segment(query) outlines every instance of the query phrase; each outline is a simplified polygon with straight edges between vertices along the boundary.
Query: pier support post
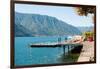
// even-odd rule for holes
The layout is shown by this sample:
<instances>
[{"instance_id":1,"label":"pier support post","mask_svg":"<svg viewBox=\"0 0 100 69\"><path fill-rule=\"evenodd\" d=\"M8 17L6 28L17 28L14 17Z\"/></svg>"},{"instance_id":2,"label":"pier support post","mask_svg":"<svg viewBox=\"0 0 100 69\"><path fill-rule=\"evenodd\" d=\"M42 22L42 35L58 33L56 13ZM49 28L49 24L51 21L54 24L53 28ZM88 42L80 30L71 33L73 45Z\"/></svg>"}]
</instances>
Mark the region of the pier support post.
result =
<instances>
[{"instance_id":1,"label":"pier support post","mask_svg":"<svg viewBox=\"0 0 100 69\"><path fill-rule=\"evenodd\" d=\"M69 44L68 46L68 56L69 54Z\"/></svg>"},{"instance_id":2,"label":"pier support post","mask_svg":"<svg viewBox=\"0 0 100 69\"><path fill-rule=\"evenodd\" d=\"M63 54L65 57L65 44L63 47Z\"/></svg>"}]
</instances>

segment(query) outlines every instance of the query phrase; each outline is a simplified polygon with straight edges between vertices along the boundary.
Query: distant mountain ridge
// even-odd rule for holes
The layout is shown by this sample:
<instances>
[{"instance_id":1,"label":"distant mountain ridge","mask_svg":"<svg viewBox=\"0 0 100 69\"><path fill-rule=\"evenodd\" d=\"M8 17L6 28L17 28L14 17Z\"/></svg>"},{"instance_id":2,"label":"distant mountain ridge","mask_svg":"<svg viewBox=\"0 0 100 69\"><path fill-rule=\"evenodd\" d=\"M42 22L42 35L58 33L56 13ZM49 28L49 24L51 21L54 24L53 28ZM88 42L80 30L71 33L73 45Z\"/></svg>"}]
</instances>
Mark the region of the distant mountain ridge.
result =
<instances>
[{"instance_id":1,"label":"distant mountain ridge","mask_svg":"<svg viewBox=\"0 0 100 69\"><path fill-rule=\"evenodd\" d=\"M45 36L60 35L78 35L82 33L77 29L77 28L62 21L57 19L57 18L45 15L35 14L21 13L15 12L15 35L16 37L25 36L43 36L47 35Z\"/></svg>"},{"instance_id":2,"label":"distant mountain ridge","mask_svg":"<svg viewBox=\"0 0 100 69\"><path fill-rule=\"evenodd\" d=\"M76 27L82 32L86 32L93 31L93 26L89 26L91 27Z\"/></svg>"}]
</instances>

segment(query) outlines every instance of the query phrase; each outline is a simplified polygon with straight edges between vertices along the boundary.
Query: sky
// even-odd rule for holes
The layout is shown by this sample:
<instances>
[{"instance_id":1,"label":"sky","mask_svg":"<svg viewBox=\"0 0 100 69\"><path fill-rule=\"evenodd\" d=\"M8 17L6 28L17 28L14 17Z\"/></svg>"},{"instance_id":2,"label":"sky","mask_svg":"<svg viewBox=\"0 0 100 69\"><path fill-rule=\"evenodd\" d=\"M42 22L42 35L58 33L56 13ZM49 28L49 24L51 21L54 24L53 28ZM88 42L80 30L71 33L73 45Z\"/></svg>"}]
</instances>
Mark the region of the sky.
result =
<instances>
[{"instance_id":1,"label":"sky","mask_svg":"<svg viewBox=\"0 0 100 69\"><path fill-rule=\"evenodd\" d=\"M46 15L50 16L55 17L60 20L64 21L66 23L70 24L74 26L78 26L76 27L81 26L85 26L83 27L89 26L87 27L92 26L93 26L93 22L92 17L94 15L83 16L79 16L75 10L74 7L69 7L65 6L67 7L63 6L51 6L47 5L49 6L45 5L39 5L25 4L15 4L15 12L25 13L32 14L37 14Z\"/></svg>"}]
</instances>

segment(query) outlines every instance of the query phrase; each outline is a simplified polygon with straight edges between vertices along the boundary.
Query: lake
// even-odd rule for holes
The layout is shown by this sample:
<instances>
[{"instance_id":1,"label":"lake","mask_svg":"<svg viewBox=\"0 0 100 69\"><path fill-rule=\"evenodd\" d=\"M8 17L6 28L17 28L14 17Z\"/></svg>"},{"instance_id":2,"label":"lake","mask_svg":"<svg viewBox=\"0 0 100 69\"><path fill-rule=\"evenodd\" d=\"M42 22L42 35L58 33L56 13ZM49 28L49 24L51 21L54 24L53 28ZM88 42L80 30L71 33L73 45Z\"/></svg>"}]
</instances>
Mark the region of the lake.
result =
<instances>
[{"instance_id":1,"label":"lake","mask_svg":"<svg viewBox=\"0 0 100 69\"><path fill-rule=\"evenodd\" d=\"M15 64L16 66L23 65L27 65L42 64L51 64L60 63L63 61L59 60L59 59L63 53L63 48L58 48L60 47L54 48L43 48L45 47L41 48L31 48L30 45L32 43L43 43L50 42L48 43L53 42L57 42L59 37L60 36L51 36L53 37L49 36L42 36L40 37L15 37ZM71 39L66 36L62 36L64 37L61 37L61 41L64 41L66 37L69 39ZM66 47L66 53L68 51Z\"/></svg>"}]
</instances>

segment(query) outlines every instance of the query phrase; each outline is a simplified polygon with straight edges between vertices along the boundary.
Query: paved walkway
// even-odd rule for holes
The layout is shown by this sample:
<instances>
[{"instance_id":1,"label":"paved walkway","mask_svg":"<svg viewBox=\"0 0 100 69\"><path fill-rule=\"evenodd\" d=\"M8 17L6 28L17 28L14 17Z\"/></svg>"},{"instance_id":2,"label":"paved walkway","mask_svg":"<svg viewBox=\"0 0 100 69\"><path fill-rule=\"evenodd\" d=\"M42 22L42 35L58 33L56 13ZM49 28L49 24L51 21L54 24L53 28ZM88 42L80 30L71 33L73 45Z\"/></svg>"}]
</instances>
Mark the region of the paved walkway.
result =
<instances>
[{"instance_id":1,"label":"paved walkway","mask_svg":"<svg viewBox=\"0 0 100 69\"><path fill-rule=\"evenodd\" d=\"M83 48L81 53L79 57L77 62L83 62L90 61L94 61L94 41L92 42L86 41L84 42L83 43Z\"/></svg>"}]
</instances>

